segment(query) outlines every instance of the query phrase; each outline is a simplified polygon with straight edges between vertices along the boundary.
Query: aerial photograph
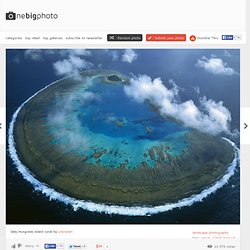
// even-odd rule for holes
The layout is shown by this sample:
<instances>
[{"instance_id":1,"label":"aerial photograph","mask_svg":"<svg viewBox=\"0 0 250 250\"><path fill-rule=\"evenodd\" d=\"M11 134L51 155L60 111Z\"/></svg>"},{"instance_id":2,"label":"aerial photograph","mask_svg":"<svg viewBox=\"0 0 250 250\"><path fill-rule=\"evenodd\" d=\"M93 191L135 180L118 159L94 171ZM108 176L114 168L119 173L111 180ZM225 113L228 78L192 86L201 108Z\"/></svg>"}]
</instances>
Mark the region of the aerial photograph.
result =
<instances>
[{"instance_id":1,"label":"aerial photograph","mask_svg":"<svg viewBox=\"0 0 250 250\"><path fill-rule=\"evenodd\" d=\"M134 49L130 48L118 49L69 48L61 49L31 49L6 49L6 119L7 123L6 150L6 224L240 224L240 49Z\"/></svg>"}]
</instances>

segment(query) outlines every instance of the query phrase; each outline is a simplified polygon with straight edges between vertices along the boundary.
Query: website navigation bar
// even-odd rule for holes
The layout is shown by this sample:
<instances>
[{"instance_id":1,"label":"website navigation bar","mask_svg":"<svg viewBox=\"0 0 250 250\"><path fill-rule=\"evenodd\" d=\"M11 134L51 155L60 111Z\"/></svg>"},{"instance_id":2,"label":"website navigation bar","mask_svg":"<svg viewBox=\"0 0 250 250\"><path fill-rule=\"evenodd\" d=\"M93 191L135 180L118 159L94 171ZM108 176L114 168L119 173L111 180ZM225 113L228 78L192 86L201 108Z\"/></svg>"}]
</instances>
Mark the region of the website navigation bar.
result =
<instances>
[{"instance_id":1,"label":"website navigation bar","mask_svg":"<svg viewBox=\"0 0 250 250\"><path fill-rule=\"evenodd\" d=\"M193 31L195 32L177 34L171 33L163 33L165 32L155 34L149 33L125 34L106 33L100 32L96 33L74 32L63 32L65 33L57 32L21 32L10 32L12 33L4 32L0 32L0 43L15 44L21 43L34 45L37 44L74 44L121 44L134 44L147 45L154 46L154 44L181 44L179 45L188 44L224 44L222 45L244 44L246 41L246 36L245 32L240 32L230 33L230 35L225 35L225 32L213 32L209 33L205 32L203 33Z\"/></svg>"}]
</instances>

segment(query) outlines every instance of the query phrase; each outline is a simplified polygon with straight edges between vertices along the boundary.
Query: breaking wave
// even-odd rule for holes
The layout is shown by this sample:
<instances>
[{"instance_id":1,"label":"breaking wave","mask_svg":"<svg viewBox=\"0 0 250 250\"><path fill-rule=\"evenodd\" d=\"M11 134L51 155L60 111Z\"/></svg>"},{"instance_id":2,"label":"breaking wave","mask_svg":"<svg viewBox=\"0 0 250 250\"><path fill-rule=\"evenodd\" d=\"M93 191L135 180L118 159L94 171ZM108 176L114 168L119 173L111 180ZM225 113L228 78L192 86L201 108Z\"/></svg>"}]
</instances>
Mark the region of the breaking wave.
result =
<instances>
[{"instance_id":1,"label":"breaking wave","mask_svg":"<svg viewBox=\"0 0 250 250\"><path fill-rule=\"evenodd\" d=\"M9 125L8 136L8 146L9 154L12 159L14 164L25 180L31 183L35 190L35 191L40 192L51 200L59 201L63 203L72 207L76 211L79 209L87 210L92 212L96 212L108 214L112 214L132 216L147 216L172 210L176 208L180 208L193 205L194 203L201 202L208 196L224 186L233 175L240 160L240 151L233 142L226 138L223 138L234 147L235 153L235 157L231 164L229 164L225 175L218 180L210 186L201 191L200 193L192 195L188 198L184 198L174 203L167 203L162 205L154 206L125 206L113 205L101 203L97 203L89 201L81 200L71 197L57 191L46 184L36 179L36 178L32 173L20 160L15 146L14 135L14 127L16 120L18 114L25 104L39 93L58 81L56 81L35 93L34 95L29 98L21 105L18 108L13 115L11 121Z\"/></svg>"}]
</instances>

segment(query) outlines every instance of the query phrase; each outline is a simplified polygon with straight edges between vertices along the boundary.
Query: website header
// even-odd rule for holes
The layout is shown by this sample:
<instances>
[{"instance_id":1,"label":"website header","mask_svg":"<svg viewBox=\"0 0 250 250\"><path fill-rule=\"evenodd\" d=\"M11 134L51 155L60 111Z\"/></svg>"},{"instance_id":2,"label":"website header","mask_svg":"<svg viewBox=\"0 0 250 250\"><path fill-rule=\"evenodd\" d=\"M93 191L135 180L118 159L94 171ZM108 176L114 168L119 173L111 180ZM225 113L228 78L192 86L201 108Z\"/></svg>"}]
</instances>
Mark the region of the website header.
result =
<instances>
[{"instance_id":1,"label":"website header","mask_svg":"<svg viewBox=\"0 0 250 250\"><path fill-rule=\"evenodd\" d=\"M159 7L164 3L160 0L155 0L153 4L149 1L144 2L129 0L124 3L119 3L114 0L101 1L95 0L88 0L84 1L76 0L72 5L72 1L50 1L46 0L42 1L34 1L30 0L18 1L5 1L2 5L0 12L1 30L16 31L49 30L58 31L67 30L88 31L113 30L117 33L127 31L134 31L138 30L145 31L150 30L154 33L164 30L174 31L179 33L182 30L212 31L229 30L233 30L242 31L246 29L245 6L245 0L222 0L218 1L214 0L207 1L193 0L186 1L178 0L168 1L166 8Z\"/></svg>"}]
</instances>

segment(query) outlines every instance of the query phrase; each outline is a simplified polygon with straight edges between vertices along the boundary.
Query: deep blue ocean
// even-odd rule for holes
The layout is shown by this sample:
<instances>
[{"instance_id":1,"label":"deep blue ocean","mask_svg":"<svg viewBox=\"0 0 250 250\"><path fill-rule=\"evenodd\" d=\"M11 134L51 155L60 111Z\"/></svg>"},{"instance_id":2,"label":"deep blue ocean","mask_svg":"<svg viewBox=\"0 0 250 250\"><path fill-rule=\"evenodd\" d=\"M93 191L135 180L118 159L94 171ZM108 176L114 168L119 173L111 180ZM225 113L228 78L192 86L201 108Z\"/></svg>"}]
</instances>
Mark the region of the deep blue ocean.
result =
<instances>
[{"instance_id":1,"label":"deep blue ocean","mask_svg":"<svg viewBox=\"0 0 250 250\"><path fill-rule=\"evenodd\" d=\"M119 224L127 223L182 224L235 224L240 223L240 169L238 165L234 175L230 179L228 183L200 203L196 203L189 207L178 208L167 212L149 216L127 216L109 215L81 210L75 211L61 202L51 201L41 193L35 192L31 184L24 180L22 176L18 173L7 153L6 173L7 177L7 204L6 211L8 224L28 223L63 224L71 223L76 224L93 223L100 224L104 223ZM240 50L227 50L228 54L222 49L215 50L207 49L156 49L154 50L136 50L138 57L133 63L127 63L120 60L114 60L103 50L92 50L92 55L85 58L93 64L93 69L114 70L128 76L143 74L149 75L152 79L159 77L168 85L168 80L173 79L180 88L179 96L182 102L192 99L196 104L201 96L205 96L216 101L223 101L224 105L230 110L232 116L231 129L239 129L240 117L240 78L238 74L227 76L216 75L194 66L199 58L205 57L207 58L216 57L220 58L240 74ZM59 55L42 55L39 60L33 60L25 56L24 50L7 50L6 86L7 94L6 102L7 106L7 122L9 123L15 110L28 98L45 86L63 77L55 74L52 64L56 61L61 59ZM239 147L239 138L235 142ZM195 90L199 89L199 93Z\"/></svg>"}]
</instances>

